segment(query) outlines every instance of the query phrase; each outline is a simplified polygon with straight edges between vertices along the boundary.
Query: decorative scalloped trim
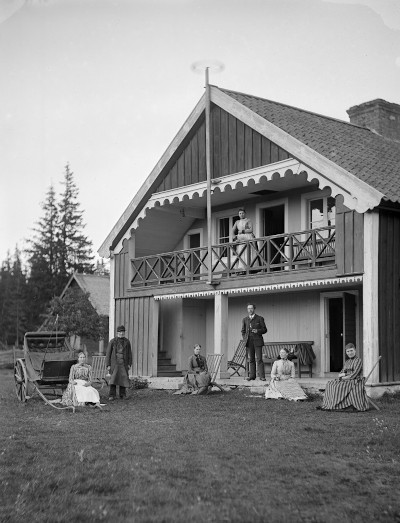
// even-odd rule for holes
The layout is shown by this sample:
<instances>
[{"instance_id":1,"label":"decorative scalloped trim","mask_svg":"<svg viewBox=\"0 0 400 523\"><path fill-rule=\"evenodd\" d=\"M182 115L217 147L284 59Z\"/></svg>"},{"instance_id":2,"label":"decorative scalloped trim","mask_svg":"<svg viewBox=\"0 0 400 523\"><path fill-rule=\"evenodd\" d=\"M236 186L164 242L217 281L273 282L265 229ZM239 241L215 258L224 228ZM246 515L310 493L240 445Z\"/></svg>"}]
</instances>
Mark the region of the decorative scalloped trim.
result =
<instances>
[{"instance_id":1,"label":"decorative scalloped trim","mask_svg":"<svg viewBox=\"0 0 400 523\"><path fill-rule=\"evenodd\" d=\"M246 287L211 291L203 291L187 293L163 295L154 296L155 300L175 299L197 297L210 296L224 294L231 294L255 292L292 289L298 289L320 287L327 287L343 283L362 283L363 279L363 275L359 275L355 276L349 276L337 278L330 278L321 280L317 280L293 282Z\"/></svg>"}]
</instances>

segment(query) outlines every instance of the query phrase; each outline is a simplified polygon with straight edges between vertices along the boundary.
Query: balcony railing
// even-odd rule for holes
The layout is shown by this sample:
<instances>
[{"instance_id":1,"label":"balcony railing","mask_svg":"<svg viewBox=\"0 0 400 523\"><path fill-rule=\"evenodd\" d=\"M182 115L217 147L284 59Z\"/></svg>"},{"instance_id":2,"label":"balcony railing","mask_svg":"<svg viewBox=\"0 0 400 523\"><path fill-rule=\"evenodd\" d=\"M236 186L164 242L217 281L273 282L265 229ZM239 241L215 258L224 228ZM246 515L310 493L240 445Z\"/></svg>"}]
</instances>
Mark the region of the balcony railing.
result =
<instances>
[{"instance_id":1,"label":"balcony railing","mask_svg":"<svg viewBox=\"0 0 400 523\"><path fill-rule=\"evenodd\" d=\"M302 269L335 264L335 227L326 227L316 229L257 238L251 240L231 243L225 243L212 246L210 257L206 246L185 250L131 259L131 287L173 283L177 284L198 281L206 281L208 277L209 262L211 266L213 280L224 277L230 278L258 273L271 273L279 271L294 271Z\"/></svg>"}]
</instances>

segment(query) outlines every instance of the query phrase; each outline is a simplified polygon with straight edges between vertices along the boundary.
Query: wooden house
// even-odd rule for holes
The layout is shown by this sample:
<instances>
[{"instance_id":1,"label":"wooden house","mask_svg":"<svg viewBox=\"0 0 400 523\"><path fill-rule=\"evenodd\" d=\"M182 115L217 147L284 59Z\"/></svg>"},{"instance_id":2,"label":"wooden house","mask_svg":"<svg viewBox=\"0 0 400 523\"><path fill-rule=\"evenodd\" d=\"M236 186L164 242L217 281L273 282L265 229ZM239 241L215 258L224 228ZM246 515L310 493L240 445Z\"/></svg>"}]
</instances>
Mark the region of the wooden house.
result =
<instances>
[{"instance_id":1,"label":"wooden house","mask_svg":"<svg viewBox=\"0 0 400 523\"><path fill-rule=\"evenodd\" d=\"M134 374L158 376L161 360L169 358L178 372L185 369L194 344L199 342L206 353L222 353L221 376L227 378L227 362L232 356L240 339L241 319L245 316L247 303L254 303L268 326L267 341L312 340L316 358L313 364L314 376L328 377L343 365L345 343L354 342L364 362L365 375L371 370L381 354L382 360L372 373L373 384L400 382L400 106L379 99L350 109L350 123L249 95L209 86L207 118L207 93L203 96L98 251L102 257L110 257L110 337L118 324L124 324L134 349ZM255 239L241 244L233 242L232 227L242 205L254 225ZM207 184L207 165L210 173Z\"/></svg>"},{"instance_id":2,"label":"wooden house","mask_svg":"<svg viewBox=\"0 0 400 523\"><path fill-rule=\"evenodd\" d=\"M88 298L94 310L99 317L108 317L109 313L110 293L110 279L108 274L81 274L76 271L70 278L60 296L61 300L69 289L77 289L83 293L88 293ZM74 335L71 341L72 346L78 349L85 349L89 356L97 353L101 354L105 353L105 346L108 342L108 339L102 339L98 341Z\"/></svg>"}]
</instances>

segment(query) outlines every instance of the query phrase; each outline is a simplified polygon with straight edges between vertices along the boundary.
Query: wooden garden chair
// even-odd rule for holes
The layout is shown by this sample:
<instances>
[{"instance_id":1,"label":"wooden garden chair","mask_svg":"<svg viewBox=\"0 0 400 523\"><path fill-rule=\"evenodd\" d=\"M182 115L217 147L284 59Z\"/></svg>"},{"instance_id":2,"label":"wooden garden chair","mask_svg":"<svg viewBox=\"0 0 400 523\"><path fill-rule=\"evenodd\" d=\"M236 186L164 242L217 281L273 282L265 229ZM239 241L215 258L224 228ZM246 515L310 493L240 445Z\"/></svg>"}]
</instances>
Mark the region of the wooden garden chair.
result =
<instances>
[{"instance_id":1,"label":"wooden garden chair","mask_svg":"<svg viewBox=\"0 0 400 523\"><path fill-rule=\"evenodd\" d=\"M106 355L100 355L98 356L92 356L92 381L101 384L101 388L103 388L104 384L109 385L105 377L107 373L106 366Z\"/></svg>"},{"instance_id":2,"label":"wooden garden chair","mask_svg":"<svg viewBox=\"0 0 400 523\"><path fill-rule=\"evenodd\" d=\"M207 354L206 360L209 374L211 375L211 381L210 386L212 387L214 386L218 388L223 392L224 391L222 387L218 384L215 381L220 368L221 361L222 357L222 354Z\"/></svg>"},{"instance_id":3,"label":"wooden garden chair","mask_svg":"<svg viewBox=\"0 0 400 523\"><path fill-rule=\"evenodd\" d=\"M247 374L247 362L246 358L247 356L245 340L241 340L238 346L232 359L227 362L227 370L231 369L234 371L231 375L231 377L236 374L240 377L239 371L244 368L245 374Z\"/></svg>"}]
</instances>

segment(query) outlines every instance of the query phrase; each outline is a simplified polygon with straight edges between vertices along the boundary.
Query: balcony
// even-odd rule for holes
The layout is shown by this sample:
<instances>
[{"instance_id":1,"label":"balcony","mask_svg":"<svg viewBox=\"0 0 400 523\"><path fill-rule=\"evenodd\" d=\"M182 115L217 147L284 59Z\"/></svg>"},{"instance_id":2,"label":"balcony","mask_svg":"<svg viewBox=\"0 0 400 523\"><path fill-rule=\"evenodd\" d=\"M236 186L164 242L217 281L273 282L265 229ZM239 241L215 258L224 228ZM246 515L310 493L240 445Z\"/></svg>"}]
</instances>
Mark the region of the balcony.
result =
<instances>
[{"instance_id":1,"label":"balcony","mask_svg":"<svg viewBox=\"0 0 400 523\"><path fill-rule=\"evenodd\" d=\"M247 241L220 244L211 246L211 257L207 247L202 247L131 259L131 288L169 284L177 284L204 281L209 281L209 266L211 262L212 279L243 277L259 273L263 274L274 273L281 271L295 271L322 266L335 265L335 226L257 238Z\"/></svg>"}]
</instances>

